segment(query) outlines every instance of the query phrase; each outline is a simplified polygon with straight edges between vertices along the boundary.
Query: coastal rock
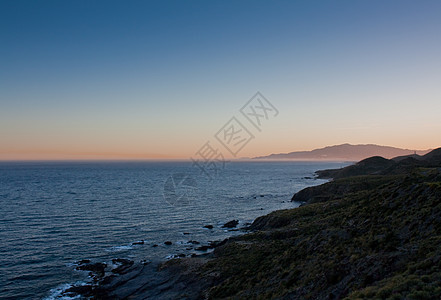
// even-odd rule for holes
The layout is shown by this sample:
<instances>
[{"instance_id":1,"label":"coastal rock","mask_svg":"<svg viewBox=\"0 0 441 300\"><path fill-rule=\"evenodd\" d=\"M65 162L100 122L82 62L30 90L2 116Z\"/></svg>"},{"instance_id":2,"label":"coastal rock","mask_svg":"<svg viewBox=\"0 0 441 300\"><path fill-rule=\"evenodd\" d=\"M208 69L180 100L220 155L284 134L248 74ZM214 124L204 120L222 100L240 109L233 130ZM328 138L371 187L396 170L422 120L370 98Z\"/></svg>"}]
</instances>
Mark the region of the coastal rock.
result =
<instances>
[{"instance_id":1,"label":"coastal rock","mask_svg":"<svg viewBox=\"0 0 441 300\"><path fill-rule=\"evenodd\" d=\"M99 277L103 277L105 273L105 269L107 266L107 264L98 262L97 263L89 264L84 264L77 267L75 268L78 270L89 271L93 273Z\"/></svg>"},{"instance_id":2,"label":"coastal rock","mask_svg":"<svg viewBox=\"0 0 441 300\"><path fill-rule=\"evenodd\" d=\"M226 240L216 241L210 241L209 244L211 248L215 248L225 244L228 240L229 239L224 239Z\"/></svg>"},{"instance_id":3,"label":"coastal rock","mask_svg":"<svg viewBox=\"0 0 441 300\"><path fill-rule=\"evenodd\" d=\"M84 259L79 261L76 263L80 265L85 264L89 264L91 261L88 259Z\"/></svg>"},{"instance_id":4,"label":"coastal rock","mask_svg":"<svg viewBox=\"0 0 441 300\"><path fill-rule=\"evenodd\" d=\"M105 276L102 280L99 281L99 285L103 285L108 284L114 280L117 276L121 276L118 274L119 275L113 274Z\"/></svg>"},{"instance_id":5,"label":"coastal rock","mask_svg":"<svg viewBox=\"0 0 441 300\"><path fill-rule=\"evenodd\" d=\"M113 273L121 274L128 270L134 263L132 260L118 258L116 259L112 259L112 261L113 263L118 265L119 266L113 269L112 270Z\"/></svg>"},{"instance_id":6,"label":"coastal rock","mask_svg":"<svg viewBox=\"0 0 441 300\"><path fill-rule=\"evenodd\" d=\"M210 249L213 249L226 243L227 240L222 240L224 241L210 241L208 245L205 245L195 248L195 250L200 251L206 251Z\"/></svg>"},{"instance_id":7,"label":"coastal rock","mask_svg":"<svg viewBox=\"0 0 441 300\"><path fill-rule=\"evenodd\" d=\"M171 241L167 241L163 243L168 246L172 245L172 242Z\"/></svg>"},{"instance_id":8,"label":"coastal rock","mask_svg":"<svg viewBox=\"0 0 441 300\"><path fill-rule=\"evenodd\" d=\"M67 289L63 292L63 295L67 296L80 295L87 297L92 296L94 293L94 287L91 285L82 285L78 286L73 286Z\"/></svg>"},{"instance_id":9,"label":"coastal rock","mask_svg":"<svg viewBox=\"0 0 441 300\"><path fill-rule=\"evenodd\" d=\"M179 254L177 254L169 255L166 259L172 260L170 259L176 259L185 258L186 256L185 254L181 253Z\"/></svg>"},{"instance_id":10,"label":"coastal rock","mask_svg":"<svg viewBox=\"0 0 441 300\"><path fill-rule=\"evenodd\" d=\"M205 245L195 248L195 250L200 251L206 251L210 249L212 249L212 247L208 245Z\"/></svg>"},{"instance_id":11,"label":"coastal rock","mask_svg":"<svg viewBox=\"0 0 441 300\"><path fill-rule=\"evenodd\" d=\"M242 228L241 229L241 230L246 231L250 230L250 226L253 224L249 222L245 222L247 223L244 223Z\"/></svg>"},{"instance_id":12,"label":"coastal rock","mask_svg":"<svg viewBox=\"0 0 441 300\"><path fill-rule=\"evenodd\" d=\"M232 220L228 222L223 225L222 228L232 228L236 227L239 223L239 221L237 220Z\"/></svg>"}]
</instances>

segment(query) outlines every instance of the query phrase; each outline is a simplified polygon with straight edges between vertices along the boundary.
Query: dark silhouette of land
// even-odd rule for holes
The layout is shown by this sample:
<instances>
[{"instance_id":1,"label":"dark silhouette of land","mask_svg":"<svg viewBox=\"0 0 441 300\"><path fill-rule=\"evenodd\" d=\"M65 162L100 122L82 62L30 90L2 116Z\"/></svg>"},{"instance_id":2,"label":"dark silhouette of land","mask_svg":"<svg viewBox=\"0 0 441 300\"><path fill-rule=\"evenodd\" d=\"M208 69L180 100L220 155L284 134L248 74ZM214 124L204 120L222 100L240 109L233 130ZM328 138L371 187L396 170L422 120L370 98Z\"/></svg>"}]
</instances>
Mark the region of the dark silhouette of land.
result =
<instances>
[{"instance_id":1,"label":"dark silhouette of land","mask_svg":"<svg viewBox=\"0 0 441 300\"><path fill-rule=\"evenodd\" d=\"M291 160L326 160L349 161L359 161L366 158L374 156L380 156L389 159L401 156L406 156L414 154L420 155L424 155L431 150L414 150L404 149L386 146L372 145L374 144L359 145L343 144L341 145L330 146L323 148L317 149L310 151L301 151L286 153L273 154L266 156L257 157L254 159L268 159Z\"/></svg>"},{"instance_id":2,"label":"dark silhouette of land","mask_svg":"<svg viewBox=\"0 0 441 300\"><path fill-rule=\"evenodd\" d=\"M127 263L117 274L107 275L97 272L97 284L74 287L71 292L102 299L302 299L441 299L441 147L421 156L416 154L392 159L372 157L345 168L317 172L318 176L333 179L327 183L305 189L295 194L291 200L304 203L300 208L277 211L258 218L249 226L247 234L230 238L215 244L213 253L171 260L160 265Z\"/></svg>"}]
</instances>

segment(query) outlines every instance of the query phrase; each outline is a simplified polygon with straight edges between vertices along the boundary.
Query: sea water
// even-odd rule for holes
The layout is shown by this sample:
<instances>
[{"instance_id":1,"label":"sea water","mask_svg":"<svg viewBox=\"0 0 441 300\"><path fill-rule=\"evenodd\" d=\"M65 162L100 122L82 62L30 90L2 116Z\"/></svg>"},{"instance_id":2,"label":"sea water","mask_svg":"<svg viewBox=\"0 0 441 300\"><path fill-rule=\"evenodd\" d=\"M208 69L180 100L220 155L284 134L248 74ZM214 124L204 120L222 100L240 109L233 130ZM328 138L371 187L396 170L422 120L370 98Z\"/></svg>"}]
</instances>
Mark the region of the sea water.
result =
<instances>
[{"instance_id":1,"label":"sea water","mask_svg":"<svg viewBox=\"0 0 441 300\"><path fill-rule=\"evenodd\" d=\"M127 258L135 261L146 260L163 260L175 254L185 254L198 253L189 241L197 241L202 245L234 235L243 233L222 228L223 224L231 220L239 220L238 228L245 226L257 217L279 209L295 208L300 204L289 201L293 194L303 188L325 182L314 177L315 170L342 167L348 163L328 162L268 162L262 161L230 162L215 172L205 173L191 162L98 162L0 162L0 299L28 299L57 298L61 290L72 284L88 281L86 272L75 271L75 262L84 259L100 262L107 262L114 258ZM206 229L204 225L212 225L214 229ZM164 241L170 241L173 245L165 245Z\"/></svg>"}]
</instances>

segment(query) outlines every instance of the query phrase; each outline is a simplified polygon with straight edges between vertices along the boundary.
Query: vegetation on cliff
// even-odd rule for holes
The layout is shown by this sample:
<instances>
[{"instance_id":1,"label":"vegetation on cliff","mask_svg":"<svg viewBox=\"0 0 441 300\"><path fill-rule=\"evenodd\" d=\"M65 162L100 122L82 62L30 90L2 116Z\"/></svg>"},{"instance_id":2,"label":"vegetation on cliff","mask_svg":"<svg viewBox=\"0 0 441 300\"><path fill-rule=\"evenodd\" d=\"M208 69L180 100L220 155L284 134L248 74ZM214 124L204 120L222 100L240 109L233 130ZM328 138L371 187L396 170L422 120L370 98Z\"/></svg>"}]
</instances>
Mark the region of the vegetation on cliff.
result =
<instances>
[{"instance_id":1,"label":"vegetation on cliff","mask_svg":"<svg viewBox=\"0 0 441 300\"><path fill-rule=\"evenodd\" d=\"M332 179L344 178L353 176L368 175L381 175L404 174L410 172L417 167L437 167L441 165L441 148L438 148L422 156L415 154L406 156L402 156L390 159L386 159L382 157L376 156L365 159L353 165L340 169L322 170L317 172L318 178L334 178Z\"/></svg>"},{"instance_id":2,"label":"vegetation on cliff","mask_svg":"<svg viewBox=\"0 0 441 300\"><path fill-rule=\"evenodd\" d=\"M96 298L120 298L141 299L150 298L171 299L399 299L441 299L441 158L439 149L423 157L407 157L392 161L376 157L364 161L352 167L326 172L335 174L337 179L323 185L306 189L296 194L293 199L307 204L295 209L278 211L256 219L250 227L251 233L234 237L217 244L213 253L203 256L171 260L161 265L156 273L148 272L141 266L108 285L92 290ZM124 277L129 277L126 283Z\"/></svg>"},{"instance_id":3,"label":"vegetation on cliff","mask_svg":"<svg viewBox=\"0 0 441 300\"><path fill-rule=\"evenodd\" d=\"M303 195L309 204L297 209L278 211L257 219L250 228L255 232L230 239L215 249L214 256L198 269L198 276L210 282L210 287L200 294L212 299L236 298L251 299L279 298L284 299L372 299L439 299L441 294L441 171L439 167L424 167L418 166L395 175L367 175L342 178L321 186L310 188L307 196Z\"/></svg>"}]
</instances>

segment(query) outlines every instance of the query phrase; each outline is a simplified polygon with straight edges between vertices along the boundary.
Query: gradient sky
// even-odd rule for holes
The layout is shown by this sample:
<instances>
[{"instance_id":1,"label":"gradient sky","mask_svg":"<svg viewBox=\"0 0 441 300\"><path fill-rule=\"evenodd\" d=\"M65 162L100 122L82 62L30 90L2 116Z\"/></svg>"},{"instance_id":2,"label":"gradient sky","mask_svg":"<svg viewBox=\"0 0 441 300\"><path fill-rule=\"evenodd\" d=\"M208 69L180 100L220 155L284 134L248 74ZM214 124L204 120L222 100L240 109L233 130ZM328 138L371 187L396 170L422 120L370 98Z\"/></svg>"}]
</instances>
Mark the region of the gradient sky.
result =
<instances>
[{"instance_id":1,"label":"gradient sky","mask_svg":"<svg viewBox=\"0 0 441 300\"><path fill-rule=\"evenodd\" d=\"M279 115L266 123L261 133L254 130L255 138L237 156L253 156L310 149L341 143L371 143L416 149L441 147L441 1L116 1L35 1L5 0L0 2L0 159L119 158L189 158L207 141L215 143L214 135L258 90L279 109Z\"/></svg>"}]
</instances>

